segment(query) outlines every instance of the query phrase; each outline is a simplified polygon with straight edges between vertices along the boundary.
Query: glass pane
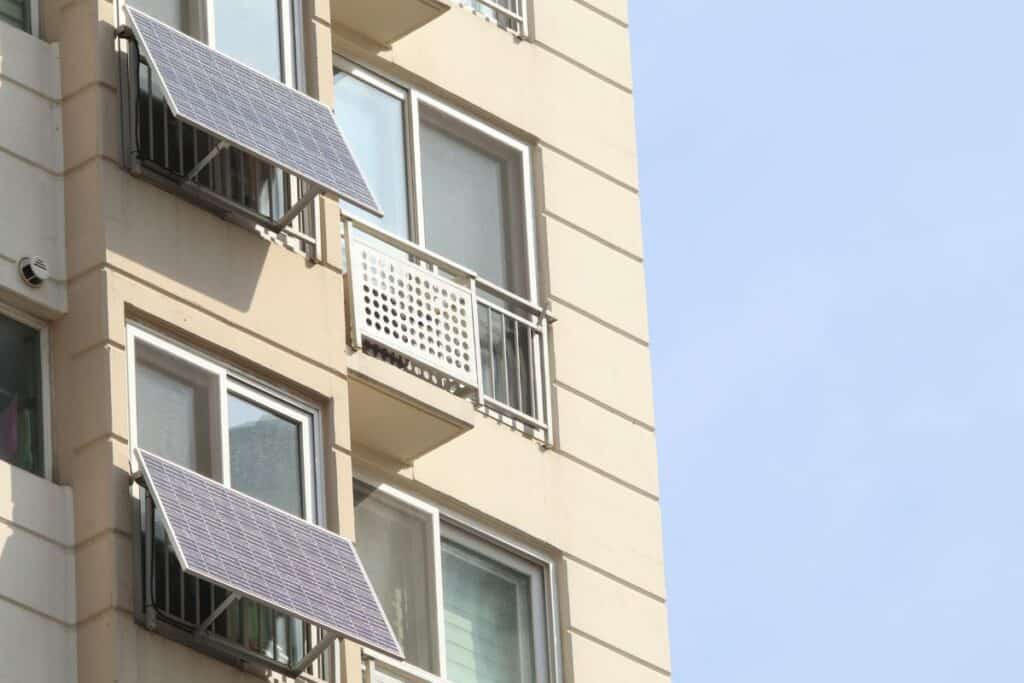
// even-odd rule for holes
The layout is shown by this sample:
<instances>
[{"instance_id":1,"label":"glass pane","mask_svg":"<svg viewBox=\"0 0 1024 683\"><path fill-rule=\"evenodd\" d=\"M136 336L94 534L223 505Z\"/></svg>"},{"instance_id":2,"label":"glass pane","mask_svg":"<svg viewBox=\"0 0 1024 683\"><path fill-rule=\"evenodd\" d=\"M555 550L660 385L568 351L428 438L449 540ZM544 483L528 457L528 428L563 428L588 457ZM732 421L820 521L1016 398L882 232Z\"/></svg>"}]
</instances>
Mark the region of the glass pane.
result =
<instances>
[{"instance_id":1,"label":"glass pane","mask_svg":"<svg viewBox=\"0 0 1024 683\"><path fill-rule=\"evenodd\" d=\"M403 101L345 72L338 72L335 77L336 118L369 185L384 214L382 219L347 203L343 204L344 210L354 217L379 226L389 232L406 239L410 239Z\"/></svg>"},{"instance_id":2,"label":"glass pane","mask_svg":"<svg viewBox=\"0 0 1024 683\"><path fill-rule=\"evenodd\" d=\"M210 457L211 419L216 419L217 392L216 378L180 360L165 354L141 342L136 342L135 389L136 393L137 443L139 447L208 476L213 476Z\"/></svg>"},{"instance_id":3,"label":"glass pane","mask_svg":"<svg viewBox=\"0 0 1024 683\"><path fill-rule=\"evenodd\" d=\"M357 545L361 558L385 612L409 663L438 674L435 629L429 597L433 591L427 569L432 563L430 522L427 518L407 508L385 494L375 493L367 487L357 484L355 492L355 517Z\"/></svg>"},{"instance_id":4,"label":"glass pane","mask_svg":"<svg viewBox=\"0 0 1024 683\"><path fill-rule=\"evenodd\" d=\"M277 80L284 80L278 0L214 0L214 45L217 50Z\"/></svg>"},{"instance_id":5,"label":"glass pane","mask_svg":"<svg viewBox=\"0 0 1024 683\"><path fill-rule=\"evenodd\" d=\"M297 516L303 516L302 477L302 432L301 425L235 395L229 395L229 435L231 487Z\"/></svg>"},{"instance_id":6,"label":"glass pane","mask_svg":"<svg viewBox=\"0 0 1024 683\"><path fill-rule=\"evenodd\" d=\"M42 382L40 340L37 330L0 315L0 459L39 475L43 475Z\"/></svg>"},{"instance_id":7,"label":"glass pane","mask_svg":"<svg viewBox=\"0 0 1024 683\"><path fill-rule=\"evenodd\" d=\"M530 588L530 577L445 538L442 542L442 562L447 670L448 678L454 683L531 683L535 681Z\"/></svg>"},{"instance_id":8,"label":"glass pane","mask_svg":"<svg viewBox=\"0 0 1024 683\"><path fill-rule=\"evenodd\" d=\"M4 22L24 31L31 31L31 27L29 24L29 5L28 0L0 0L0 22Z\"/></svg>"},{"instance_id":9,"label":"glass pane","mask_svg":"<svg viewBox=\"0 0 1024 683\"><path fill-rule=\"evenodd\" d=\"M183 32L191 34L185 0L132 0L126 4L136 8Z\"/></svg>"},{"instance_id":10,"label":"glass pane","mask_svg":"<svg viewBox=\"0 0 1024 683\"><path fill-rule=\"evenodd\" d=\"M454 123L429 117L422 120L421 131L424 219L427 247L475 271L487 280L517 294L528 295L526 286L523 226L522 171L518 156L468 131L459 131Z\"/></svg>"}]
</instances>

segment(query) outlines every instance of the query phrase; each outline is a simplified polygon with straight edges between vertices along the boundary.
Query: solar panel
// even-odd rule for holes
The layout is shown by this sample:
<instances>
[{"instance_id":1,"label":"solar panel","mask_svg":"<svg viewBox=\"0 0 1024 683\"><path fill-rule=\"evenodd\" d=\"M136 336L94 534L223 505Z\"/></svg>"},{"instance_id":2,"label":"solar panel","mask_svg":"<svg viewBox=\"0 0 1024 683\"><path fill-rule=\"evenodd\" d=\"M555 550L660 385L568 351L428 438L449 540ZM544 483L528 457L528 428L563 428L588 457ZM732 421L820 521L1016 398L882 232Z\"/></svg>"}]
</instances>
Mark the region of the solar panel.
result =
<instances>
[{"instance_id":1,"label":"solar panel","mask_svg":"<svg viewBox=\"0 0 1024 683\"><path fill-rule=\"evenodd\" d=\"M223 54L134 8L126 7L125 12L140 49L164 90L169 107L175 116L260 158L329 191L354 204L379 215L380 210L329 108L323 104Z\"/></svg>"},{"instance_id":2,"label":"solar panel","mask_svg":"<svg viewBox=\"0 0 1024 683\"><path fill-rule=\"evenodd\" d=\"M396 657L403 655L353 545L346 539L153 454L135 450L147 488L164 521L173 548L184 571L337 634Z\"/></svg>"}]
</instances>

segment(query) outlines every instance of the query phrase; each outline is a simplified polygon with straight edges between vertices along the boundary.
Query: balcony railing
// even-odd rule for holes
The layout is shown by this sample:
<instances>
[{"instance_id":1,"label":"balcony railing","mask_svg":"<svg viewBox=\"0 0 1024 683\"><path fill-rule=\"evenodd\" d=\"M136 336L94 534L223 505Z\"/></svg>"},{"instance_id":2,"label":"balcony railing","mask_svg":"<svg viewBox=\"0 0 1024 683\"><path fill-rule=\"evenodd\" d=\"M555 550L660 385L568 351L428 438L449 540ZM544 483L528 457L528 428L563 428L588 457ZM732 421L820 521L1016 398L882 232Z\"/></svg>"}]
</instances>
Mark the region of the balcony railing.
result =
<instances>
[{"instance_id":1,"label":"balcony railing","mask_svg":"<svg viewBox=\"0 0 1024 683\"><path fill-rule=\"evenodd\" d=\"M476 273L417 245L346 216L344 220L349 311L352 346L400 367L453 393L473 398L481 407L541 433L546 444L550 441L550 406L548 340L549 319L544 309L480 278Z\"/></svg>"},{"instance_id":2,"label":"balcony railing","mask_svg":"<svg viewBox=\"0 0 1024 683\"><path fill-rule=\"evenodd\" d=\"M256 226L286 245L314 259L317 254L317 229L309 183L281 170L242 150L212 136L173 115L151 67L138 53L137 46L132 42L122 70L124 123L125 164L134 173L145 177L230 221L246 226Z\"/></svg>"},{"instance_id":3,"label":"balcony railing","mask_svg":"<svg viewBox=\"0 0 1024 683\"><path fill-rule=\"evenodd\" d=\"M500 27L521 36L526 33L524 5L525 0L458 0L460 4L496 23Z\"/></svg>"}]
</instances>

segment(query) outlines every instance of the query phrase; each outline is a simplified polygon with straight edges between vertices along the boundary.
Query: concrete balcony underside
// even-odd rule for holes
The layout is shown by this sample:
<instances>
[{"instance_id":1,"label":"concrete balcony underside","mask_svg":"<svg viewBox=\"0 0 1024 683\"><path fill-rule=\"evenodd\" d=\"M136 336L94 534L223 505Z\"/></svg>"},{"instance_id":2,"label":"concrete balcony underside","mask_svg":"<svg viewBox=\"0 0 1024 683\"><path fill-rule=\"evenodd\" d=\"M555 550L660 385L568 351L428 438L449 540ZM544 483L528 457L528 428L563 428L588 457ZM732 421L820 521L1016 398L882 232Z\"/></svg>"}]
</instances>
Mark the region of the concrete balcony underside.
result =
<instances>
[{"instance_id":1,"label":"concrete balcony underside","mask_svg":"<svg viewBox=\"0 0 1024 683\"><path fill-rule=\"evenodd\" d=\"M332 23L336 26L360 35L381 46L387 46L412 32L441 15L452 6L445 0L331 0L331 9Z\"/></svg>"},{"instance_id":2,"label":"concrete balcony underside","mask_svg":"<svg viewBox=\"0 0 1024 683\"><path fill-rule=\"evenodd\" d=\"M349 358L349 394L352 441L355 448L406 464L466 432L473 427L477 412L472 402L433 385L398 367L364 353L354 353Z\"/></svg>"}]
</instances>

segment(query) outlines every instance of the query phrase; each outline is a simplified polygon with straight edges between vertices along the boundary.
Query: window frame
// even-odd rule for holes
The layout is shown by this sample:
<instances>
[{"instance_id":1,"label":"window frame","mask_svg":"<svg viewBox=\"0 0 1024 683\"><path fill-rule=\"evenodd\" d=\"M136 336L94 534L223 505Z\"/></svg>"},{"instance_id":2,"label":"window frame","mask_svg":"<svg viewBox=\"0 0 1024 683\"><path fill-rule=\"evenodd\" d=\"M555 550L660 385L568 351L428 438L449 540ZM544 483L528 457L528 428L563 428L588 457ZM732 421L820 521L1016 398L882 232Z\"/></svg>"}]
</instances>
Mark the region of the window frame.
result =
<instances>
[{"instance_id":1,"label":"window frame","mask_svg":"<svg viewBox=\"0 0 1024 683\"><path fill-rule=\"evenodd\" d=\"M431 547L433 556L428 571L432 572L436 595L430 602L435 605L438 641L436 654L439 658L439 673L435 674L406 663L400 663L428 681L447 681L447 657L444 624L444 599L442 565L442 542L447 538L504 566L530 577L531 593L530 597L535 676L537 683L562 683L555 563L549 555L502 536L473 520L445 506L428 502L369 475L354 473L353 486L363 486L389 498L389 504L410 507L414 512L430 514L433 520ZM365 647L377 659L390 663L390 657Z\"/></svg>"},{"instance_id":2,"label":"window frame","mask_svg":"<svg viewBox=\"0 0 1024 683\"><path fill-rule=\"evenodd\" d=\"M132 320L126 323L126 359L128 376L129 428L129 458L135 468L133 450L137 445L138 432L136 390L136 342L141 342L172 358L189 364L198 371L212 373L217 382L220 435L216 449L222 453L211 453L211 475L220 470L212 479L230 487L230 422L228 397L233 394L245 400L259 399L253 402L260 407L290 419L295 414L302 418L306 444L302 455L303 520L327 529L325 442L323 434L323 415L319 407L298 395L262 380L233 364L216 358L138 321ZM191 633L174 624L160 624L154 628L166 636L227 662L237 664L237 652L222 645L197 642ZM136 586L135 615L136 621L149 627L141 587L143 583L143 568L141 562L133 562ZM328 683L339 680L342 661L341 648L334 644L326 653L330 675L328 679L309 677L309 681ZM135 510L133 520L136 527L132 536L138 540L143 527L144 507L140 493L135 486L133 496ZM271 680L283 680L274 675Z\"/></svg>"},{"instance_id":3,"label":"window frame","mask_svg":"<svg viewBox=\"0 0 1024 683\"><path fill-rule=\"evenodd\" d=\"M230 364L216 361L210 357L134 322L128 322L126 329L126 352L128 368L129 444L130 450L138 447L138 418L136 369L137 343L141 342L214 377L216 381L220 438L211 433L211 478L230 488L230 464L228 397L233 394L264 409L300 423L304 434L302 454L302 476L303 520L322 526L326 523L324 464L321 431L322 418L317 407L292 394L259 380ZM211 432L218 427L211 425Z\"/></svg>"},{"instance_id":4,"label":"window frame","mask_svg":"<svg viewBox=\"0 0 1024 683\"><path fill-rule=\"evenodd\" d=\"M42 448L43 470L42 475L28 470L20 470L35 476L40 476L50 482L53 478L52 433L52 384L49 331L48 323L0 301L0 316L3 316L36 330L39 336L40 374L40 386Z\"/></svg>"},{"instance_id":5,"label":"window frame","mask_svg":"<svg viewBox=\"0 0 1024 683\"><path fill-rule=\"evenodd\" d=\"M522 250L525 257L524 272L526 293L519 294L478 275L478 279L486 288L509 295L514 299L521 298L539 307L539 295L536 221L531 146L520 140L417 88L393 78L383 76L346 57L335 53L333 63L334 73L343 72L400 100L404 110L403 120L406 166L405 170L408 189L409 242L428 251L424 215L421 134L422 108L431 109L433 113L483 137L498 146L507 148L518 157L522 178L522 187L516 189L521 193L522 209ZM372 227L383 230L383 226L371 220Z\"/></svg>"}]
</instances>

